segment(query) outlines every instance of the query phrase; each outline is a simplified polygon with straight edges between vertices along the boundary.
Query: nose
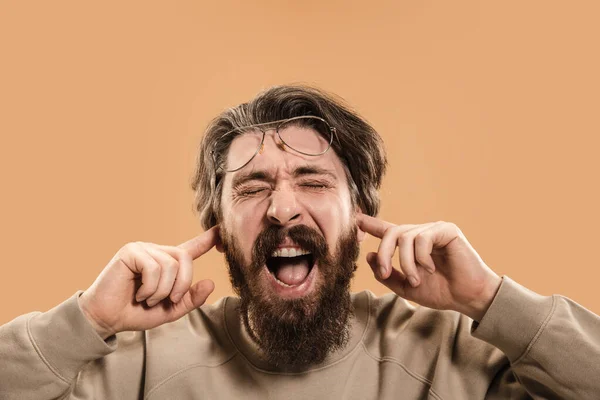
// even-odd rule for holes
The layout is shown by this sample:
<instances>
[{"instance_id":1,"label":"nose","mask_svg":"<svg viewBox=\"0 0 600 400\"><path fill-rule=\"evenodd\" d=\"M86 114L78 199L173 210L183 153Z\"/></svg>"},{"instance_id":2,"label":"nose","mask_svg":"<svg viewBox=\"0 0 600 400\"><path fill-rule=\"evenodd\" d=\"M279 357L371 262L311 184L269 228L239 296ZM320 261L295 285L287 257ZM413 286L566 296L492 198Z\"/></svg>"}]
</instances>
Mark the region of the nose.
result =
<instances>
[{"instance_id":1,"label":"nose","mask_svg":"<svg viewBox=\"0 0 600 400\"><path fill-rule=\"evenodd\" d=\"M267 219L273 224L284 226L293 223L298 223L301 219L301 211L293 191L286 189L279 189L271 193L271 201L267 213Z\"/></svg>"}]
</instances>

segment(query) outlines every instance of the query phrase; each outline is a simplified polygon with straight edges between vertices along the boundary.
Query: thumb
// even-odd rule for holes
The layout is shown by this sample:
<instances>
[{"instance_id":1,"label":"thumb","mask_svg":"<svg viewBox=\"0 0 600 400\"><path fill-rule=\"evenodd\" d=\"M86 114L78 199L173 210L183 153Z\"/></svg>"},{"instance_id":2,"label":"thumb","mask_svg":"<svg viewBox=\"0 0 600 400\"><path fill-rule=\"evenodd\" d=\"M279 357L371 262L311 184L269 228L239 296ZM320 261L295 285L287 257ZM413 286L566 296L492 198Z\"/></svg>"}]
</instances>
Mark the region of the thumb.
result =
<instances>
[{"instance_id":1,"label":"thumb","mask_svg":"<svg viewBox=\"0 0 600 400\"><path fill-rule=\"evenodd\" d=\"M198 282L190 287L189 293L191 297L191 303L193 306L193 308L197 308L203 305L210 294L213 292L215 285L213 281L209 279L205 279Z\"/></svg>"},{"instance_id":2,"label":"thumb","mask_svg":"<svg viewBox=\"0 0 600 400\"><path fill-rule=\"evenodd\" d=\"M180 318L195 309L203 305L208 297L213 291L215 286L213 280L205 279L198 282L191 286L174 308L174 313L173 317L176 319Z\"/></svg>"}]
</instances>

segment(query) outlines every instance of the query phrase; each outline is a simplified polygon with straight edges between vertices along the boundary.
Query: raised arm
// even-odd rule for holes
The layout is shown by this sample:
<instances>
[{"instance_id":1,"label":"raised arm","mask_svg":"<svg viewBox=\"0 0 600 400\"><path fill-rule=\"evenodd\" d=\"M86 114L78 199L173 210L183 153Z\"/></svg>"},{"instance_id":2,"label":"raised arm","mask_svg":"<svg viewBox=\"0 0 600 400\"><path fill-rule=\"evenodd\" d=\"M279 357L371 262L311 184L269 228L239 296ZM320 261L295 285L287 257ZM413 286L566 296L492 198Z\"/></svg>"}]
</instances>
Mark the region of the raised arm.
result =
<instances>
[{"instance_id":1,"label":"raised arm","mask_svg":"<svg viewBox=\"0 0 600 400\"><path fill-rule=\"evenodd\" d=\"M217 226L178 246L165 246L149 243L129 243L118 251L91 286L84 292L79 292L69 299L47 312L26 314L0 327L0 400L36 400L68 398L99 398L139 399L143 373L143 331L178 319L203 304L214 287L213 281L204 280L192 285L192 260L201 256L220 242ZM117 334L125 331L135 331L130 333Z\"/></svg>"},{"instance_id":2,"label":"raised arm","mask_svg":"<svg viewBox=\"0 0 600 400\"><path fill-rule=\"evenodd\" d=\"M367 260L377 279L400 296L429 308L458 311L475 321L472 335L495 346L507 355L511 365L498 374L488 392L489 399L514 398L531 395L539 398L566 399L587 399L598 398L600 389L600 317L567 298L560 296L541 296L519 285L507 277L501 278L486 265L455 224L441 221L419 225L395 225L360 213L357 218L357 227L381 239L378 252L367 254ZM397 267L393 266L393 257L398 249Z\"/></svg>"},{"instance_id":3,"label":"raised arm","mask_svg":"<svg viewBox=\"0 0 600 400\"><path fill-rule=\"evenodd\" d=\"M518 391L517 385L521 385L533 398L558 399L596 399L600 392L600 317L568 298L559 295L542 296L527 289L505 276L497 295L479 324L473 323L473 336L485 341L500 349L510 359L510 368L500 372L493 381L487 399L504 399L508 393L512 394ZM513 374L519 381L514 383Z\"/></svg>"}]
</instances>

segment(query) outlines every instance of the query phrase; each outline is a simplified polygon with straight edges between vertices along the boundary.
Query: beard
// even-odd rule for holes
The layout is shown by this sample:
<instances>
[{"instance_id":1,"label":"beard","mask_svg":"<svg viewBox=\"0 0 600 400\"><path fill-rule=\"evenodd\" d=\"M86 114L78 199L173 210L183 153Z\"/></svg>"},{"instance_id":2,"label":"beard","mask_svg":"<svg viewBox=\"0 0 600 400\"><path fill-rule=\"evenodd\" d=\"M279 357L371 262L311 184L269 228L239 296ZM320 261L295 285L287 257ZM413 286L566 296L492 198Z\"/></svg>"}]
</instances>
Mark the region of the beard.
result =
<instances>
[{"instance_id":1,"label":"beard","mask_svg":"<svg viewBox=\"0 0 600 400\"><path fill-rule=\"evenodd\" d=\"M233 288L240 298L239 312L248 333L259 345L266 361L277 366L306 366L322 363L328 354L344 347L349 339L349 321L353 311L350 295L350 284L354 273L359 252L356 225L340 236L334 255L330 251L324 237L315 230L304 225L298 225L288 228L271 225L260 233L254 243L250 265L246 265L242 251L235 237L223 229L222 236L223 246ZM318 265L318 272L311 292L300 298L282 298L273 291L265 278L266 266L272 254L286 237L312 254L312 268Z\"/></svg>"}]
</instances>

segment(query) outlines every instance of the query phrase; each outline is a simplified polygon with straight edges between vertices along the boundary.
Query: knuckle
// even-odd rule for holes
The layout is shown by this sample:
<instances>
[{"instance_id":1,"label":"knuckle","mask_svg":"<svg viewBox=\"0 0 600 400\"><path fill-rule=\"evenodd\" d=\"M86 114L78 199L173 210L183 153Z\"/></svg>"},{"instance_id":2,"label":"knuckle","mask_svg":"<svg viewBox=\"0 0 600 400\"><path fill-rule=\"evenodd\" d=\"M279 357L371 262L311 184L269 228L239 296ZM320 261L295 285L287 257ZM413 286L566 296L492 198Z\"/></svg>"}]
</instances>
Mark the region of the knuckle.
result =
<instances>
[{"instance_id":1,"label":"knuckle","mask_svg":"<svg viewBox=\"0 0 600 400\"><path fill-rule=\"evenodd\" d=\"M128 242L119 250L117 254L122 257L126 255L132 255L139 254L140 251L143 251L143 246L139 243L141 242Z\"/></svg>"},{"instance_id":2,"label":"knuckle","mask_svg":"<svg viewBox=\"0 0 600 400\"><path fill-rule=\"evenodd\" d=\"M152 260L154 261L150 261L143 264L144 271L151 274L153 273L160 272L161 268L159 264L156 261Z\"/></svg>"},{"instance_id":3,"label":"knuckle","mask_svg":"<svg viewBox=\"0 0 600 400\"><path fill-rule=\"evenodd\" d=\"M415 236L414 241L415 239L415 245L422 245L427 239L427 235L425 232L421 232L416 235Z\"/></svg>"},{"instance_id":4,"label":"knuckle","mask_svg":"<svg viewBox=\"0 0 600 400\"><path fill-rule=\"evenodd\" d=\"M397 234L400 232L401 232L401 226L399 225L394 225L390 227L386 230L386 234L389 230L390 233Z\"/></svg>"},{"instance_id":5,"label":"knuckle","mask_svg":"<svg viewBox=\"0 0 600 400\"><path fill-rule=\"evenodd\" d=\"M192 264L193 263L193 259L189 252L185 250L181 249L178 250L177 258L180 263Z\"/></svg>"},{"instance_id":6,"label":"knuckle","mask_svg":"<svg viewBox=\"0 0 600 400\"><path fill-rule=\"evenodd\" d=\"M127 242L119 251L119 253L128 252L132 252L138 249L139 247L139 245L135 242Z\"/></svg>"},{"instance_id":7,"label":"knuckle","mask_svg":"<svg viewBox=\"0 0 600 400\"><path fill-rule=\"evenodd\" d=\"M181 257L189 256L189 253L185 250L176 246L173 246L169 248L178 256Z\"/></svg>"},{"instance_id":8,"label":"knuckle","mask_svg":"<svg viewBox=\"0 0 600 400\"><path fill-rule=\"evenodd\" d=\"M188 252L183 249L180 248L175 246L170 246L166 247L163 247L164 251L177 261L179 262L185 260L186 260L191 257Z\"/></svg>"},{"instance_id":9,"label":"knuckle","mask_svg":"<svg viewBox=\"0 0 600 400\"><path fill-rule=\"evenodd\" d=\"M426 264L428 261L428 257L425 253L421 252L420 252L415 255L415 257L417 262L422 265Z\"/></svg>"},{"instance_id":10,"label":"knuckle","mask_svg":"<svg viewBox=\"0 0 600 400\"><path fill-rule=\"evenodd\" d=\"M462 233L458 226L455 223L451 222L443 222L444 225L448 228L458 233Z\"/></svg>"},{"instance_id":11,"label":"knuckle","mask_svg":"<svg viewBox=\"0 0 600 400\"><path fill-rule=\"evenodd\" d=\"M408 242L412 240L412 237L406 233L403 233L398 236L397 240L396 240L398 245L400 245Z\"/></svg>"},{"instance_id":12,"label":"knuckle","mask_svg":"<svg viewBox=\"0 0 600 400\"><path fill-rule=\"evenodd\" d=\"M180 250L179 260L182 262L186 262L189 266L190 265L193 263L193 258L191 254L188 251L181 249Z\"/></svg>"},{"instance_id":13,"label":"knuckle","mask_svg":"<svg viewBox=\"0 0 600 400\"><path fill-rule=\"evenodd\" d=\"M176 260L172 259L170 259L164 267L170 270L176 270L179 268L179 264Z\"/></svg>"}]
</instances>

